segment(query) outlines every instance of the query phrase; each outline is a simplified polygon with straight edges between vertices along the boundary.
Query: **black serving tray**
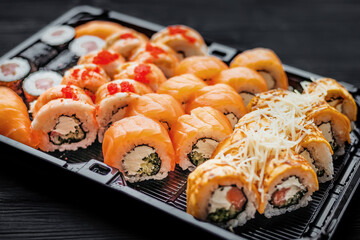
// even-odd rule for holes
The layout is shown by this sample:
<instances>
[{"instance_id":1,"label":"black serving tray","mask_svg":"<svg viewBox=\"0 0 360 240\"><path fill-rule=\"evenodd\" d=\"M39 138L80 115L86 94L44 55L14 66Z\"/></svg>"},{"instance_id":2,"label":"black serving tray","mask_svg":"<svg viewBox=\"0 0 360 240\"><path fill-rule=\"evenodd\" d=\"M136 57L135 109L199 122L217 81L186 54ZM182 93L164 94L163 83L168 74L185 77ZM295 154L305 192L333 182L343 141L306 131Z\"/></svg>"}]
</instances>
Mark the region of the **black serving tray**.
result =
<instances>
[{"instance_id":1,"label":"black serving tray","mask_svg":"<svg viewBox=\"0 0 360 240\"><path fill-rule=\"evenodd\" d=\"M121 173L116 169L104 164L100 143L96 142L86 149L81 149L74 151L47 153L29 147L6 137L0 135L0 146L5 147L10 147L36 157L73 173L89 179L115 191L123 193L185 222L224 239L294 239L305 238L324 239L331 238L359 183L360 171L360 150L359 146L360 130L360 120L353 123L353 130L351 134L351 143L346 149L346 153L334 160L334 179L326 183L320 184L320 190L314 193L308 206L290 213L268 219L257 213L254 219L247 222L244 226L235 228L232 232L209 223L198 220L186 213L186 184L189 171L184 171L177 167L166 179L159 181L151 180L138 183L129 183L125 181ZM92 20L103 20L114 21L150 36L164 27L159 25L120 13L87 6L80 6L72 9L29 38L0 58L1 60L18 56L24 56L31 60L31 48L38 48L47 49L40 40L42 34L49 26L64 24L74 27ZM66 49L57 49L49 48L49 54L41 55L39 59L34 59L35 69L52 69L61 73L76 64L77 58ZM218 57L228 64L241 51L206 39L210 54ZM315 79L321 76L289 66L284 65L291 86L296 89L301 90L300 81ZM350 84L341 82L354 97L358 105L360 105L360 91Z\"/></svg>"}]
</instances>

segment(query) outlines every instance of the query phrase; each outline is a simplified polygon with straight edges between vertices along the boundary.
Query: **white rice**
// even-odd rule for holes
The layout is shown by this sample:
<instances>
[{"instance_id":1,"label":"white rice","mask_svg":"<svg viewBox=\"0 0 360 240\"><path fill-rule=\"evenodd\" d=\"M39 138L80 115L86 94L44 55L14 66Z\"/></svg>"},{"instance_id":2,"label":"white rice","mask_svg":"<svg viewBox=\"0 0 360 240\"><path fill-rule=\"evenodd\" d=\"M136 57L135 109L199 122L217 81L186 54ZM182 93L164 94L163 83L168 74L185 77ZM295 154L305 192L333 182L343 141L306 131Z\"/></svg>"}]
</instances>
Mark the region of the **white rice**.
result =
<instances>
[{"instance_id":1,"label":"white rice","mask_svg":"<svg viewBox=\"0 0 360 240\"><path fill-rule=\"evenodd\" d=\"M105 45L105 41L99 37L87 35L85 35L75 39L71 42L69 46L69 50L78 56L82 56L92 51L94 51L102 49Z\"/></svg>"},{"instance_id":2,"label":"white rice","mask_svg":"<svg viewBox=\"0 0 360 240\"><path fill-rule=\"evenodd\" d=\"M45 91L49 88L60 84L62 80L62 76L56 72L50 71L39 71L31 74L24 80L23 85L23 89L29 94L33 96L39 96ZM41 81L42 80L46 81L44 80L50 81L49 85L45 88L44 86L40 87L39 86L39 81Z\"/></svg>"},{"instance_id":3,"label":"white rice","mask_svg":"<svg viewBox=\"0 0 360 240\"><path fill-rule=\"evenodd\" d=\"M29 62L23 58L15 57L15 58L4 60L4 61L0 63L0 81L6 82L10 82L22 79L23 78L30 72L31 68ZM5 74L2 69L3 67L4 66L8 64L15 64L17 65L14 69L15 74Z\"/></svg>"},{"instance_id":4,"label":"white rice","mask_svg":"<svg viewBox=\"0 0 360 240\"><path fill-rule=\"evenodd\" d=\"M41 37L41 41L42 41L47 44L53 46L58 46L62 44L66 43L73 39L75 35L75 29L69 26L63 25L59 26L54 26L47 29Z\"/></svg>"}]
</instances>

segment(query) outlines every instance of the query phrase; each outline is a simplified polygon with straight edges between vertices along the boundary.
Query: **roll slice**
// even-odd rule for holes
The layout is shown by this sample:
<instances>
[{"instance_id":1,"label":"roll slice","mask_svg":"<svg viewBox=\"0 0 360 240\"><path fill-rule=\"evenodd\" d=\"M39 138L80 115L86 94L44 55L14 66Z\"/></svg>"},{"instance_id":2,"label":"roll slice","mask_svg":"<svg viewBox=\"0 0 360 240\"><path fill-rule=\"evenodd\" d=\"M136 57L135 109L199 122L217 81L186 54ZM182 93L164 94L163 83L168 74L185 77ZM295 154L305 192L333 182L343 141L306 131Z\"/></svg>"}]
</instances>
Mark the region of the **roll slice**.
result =
<instances>
[{"instance_id":1,"label":"roll slice","mask_svg":"<svg viewBox=\"0 0 360 240\"><path fill-rule=\"evenodd\" d=\"M69 45L69 50L77 56L80 57L94 51L102 49L105 45L105 41L99 37L87 35L85 35L80 37L73 40Z\"/></svg>"},{"instance_id":2,"label":"roll slice","mask_svg":"<svg viewBox=\"0 0 360 240\"><path fill-rule=\"evenodd\" d=\"M169 133L173 143L176 154L176 161L183 170L187 169L192 170L196 168L197 166L210 159L211 156L218 144L220 142L233 132L230 124L226 117L219 111L210 107L201 107L193 110L188 114L179 117L177 121Z\"/></svg>"},{"instance_id":3,"label":"roll slice","mask_svg":"<svg viewBox=\"0 0 360 240\"><path fill-rule=\"evenodd\" d=\"M211 222L227 228L235 227L243 225L250 219L255 217L256 210L259 205L260 197L255 186L248 183L246 178L233 166L224 161L216 160L209 160L194 170L188 177L187 192L187 212L198 219Z\"/></svg>"},{"instance_id":4,"label":"roll slice","mask_svg":"<svg viewBox=\"0 0 360 240\"><path fill-rule=\"evenodd\" d=\"M94 20L95 21L90 21L84 24L80 25L75 28L76 36L74 37L79 38L83 36L90 35L95 36L104 40L108 38L111 35L125 28L120 24L113 22L108 21Z\"/></svg>"},{"instance_id":5,"label":"roll slice","mask_svg":"<svg viewBox=\"0 0 360 240\"><path fill-rule=\"evenodd\" d=\"M156 121L141 115L129 117L116 122L106 131L102 147L104 158L104 162L109 165L118 168L129 182L135 182L153 179L162 179L166 177L170 171L174 170L175 165L174 150L170 139L166 129L160 123Z\"/></svg>"},{"instance_id":6,"label":"roll slice","mask_svg":"<svg viewBox=\"0 0 360 240\"><path fill-rule=\"evenodd\" d=\"M168 46L173 49L177 53L180 60L188 57L195 56L202 56L207 55L207 46L204 41L201 35L195 30L187 26L181 25L173 25L163 29L156 33L151 37L151 42L164 44Z\"/></svg>"},{"instance_id":7,"label":"roll slice","mask_svg":"<svg viewBox=\"0 0 360 240\"><path fill-rule=\"evenodd\" d=\"M258 73L250 68L242 67L238 67L225 70L221 71L213 80L213 84L222 83L227 84L234 88L236 92L238 92L242 98L243 101L246 107L248 104L255 95L255 94L267 91L268 90L266 82L262 76Z\"/></svg>"},{"instance_id":8,"label":"roll slice","mask_svg":"<svg viewBox=\"0 0 360 240\"><path fill-rule=\"evenodd\" d=\"M23 79L30 73L31 67L28 61L22 58L16 57L14 58L5 60L0 63L0 86L3 86L8 87L14 91L19 95L21 95L22 91L21 84Z\"/></svg>"},{"instance_id":9,"label":"roll slice","mask_svg":"<svg viewBox=\"0 0 360 240\"><path fill-rule=\"evenodd\" d=\"M166 129L170 130L180 116L184 114L184 111L180 103L173 97L171 95L165 94L150 93L141 96L133 101L131 104L127 114L128 116L143 115L158 121L163 124Z\"/></svg>"},{"instance_id":10,"label":"roll slice","mask_svg":"<svg viewBox=\"0 0 360 240\"><path fill-rule=\"evenodd\" d=\"M193 95L186 105L186 113L188 113L192 110L198 107L209 106L215 108L221 112L227 117L230 122L232 127L234 128L240 118L247 113L247 111L241 97L233 88L228 85L224 84L214 84L216 85L207 86L200 89Z\"/></svg>"},{"instance_id":11,"label":"roll slice","mask_svg":"<svg viewBox=\"0 0 360 240\"><path fill-rule=\"evenodd\" d=\"M288 81L287 76L283 69L281 61L278 57L272 50L263 48L253 48L255 49L248 50L241 53L236 56L231 63L230 68L239 67L247 67L252 69L258 72L265 80L267 84L268 89L275 89L277 88L288 89Z\"/></svg>"},{"instance_id":12,"label":"roll slice","mask_svg":"<svg viewBox=\"0 0 360 240\"><path fill-rule=\"evenodd\" d=\"M69 42L74 38L75 34L75 29L69 26L65 25L56 25L58 26L53 26L49 28L43 33L41 37L41 41L51 46L57 46L55 47L63 46Z\"/></svg>"},{"instance_id":13,"label":"roll slice","mask_svg":"<svg viewBox=\"0 0 360 240\"><path fill-rule=\"evenodd\" d=\"M46 152L51 152L57 150L61 151L70 150L76 150L79 148L86 148L94 142L96 138L98 128L95 116L95 107L82 101L71 99L65 99L61 98L50 101L41 108L36 115L31 125L38 136L40 141L39 146L40 149Z\"/></svg>"}]
</instances>

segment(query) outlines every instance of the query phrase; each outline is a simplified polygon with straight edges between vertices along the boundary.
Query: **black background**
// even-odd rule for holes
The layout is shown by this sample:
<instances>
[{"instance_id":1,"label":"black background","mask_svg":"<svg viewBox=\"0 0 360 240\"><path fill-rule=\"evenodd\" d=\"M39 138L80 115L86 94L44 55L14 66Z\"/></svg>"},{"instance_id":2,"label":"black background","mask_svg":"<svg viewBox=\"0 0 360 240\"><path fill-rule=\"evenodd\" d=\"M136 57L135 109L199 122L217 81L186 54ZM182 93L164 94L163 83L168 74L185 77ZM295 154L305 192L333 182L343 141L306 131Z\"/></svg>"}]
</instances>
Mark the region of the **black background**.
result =
<instances>
[{"instance_id":1,"label":"black background","mask_svg":"<svg viewBox=\"0 0 360 240\"><path fill-rule=\"evenodd\" d=\"M178 24L188 25L198 30L204 37L229 46L244 49L256 47L265 47L273 49L284 63L308 71L324 76L351 83L356 86L360 87L360 1L258 1L254 0L240 1L207 1L203 0L171 1L99 1L62 0L50 1L0 0L0 57L69 9L75 6L86 4L117 11L163 25ZM68 176L61 171L41 163L34 158L8 149L1 145L0 164L0 238L23 238L46 239L58 238L79 239L85 238L94 239L140 239L157 238L161 235L163 239L199 237L207 238L211 236L126 197L117 195L107 190L72 176ZM360 239L360 191L357 191L336 232L335 238Z\"/></svg>"}]
</instances>

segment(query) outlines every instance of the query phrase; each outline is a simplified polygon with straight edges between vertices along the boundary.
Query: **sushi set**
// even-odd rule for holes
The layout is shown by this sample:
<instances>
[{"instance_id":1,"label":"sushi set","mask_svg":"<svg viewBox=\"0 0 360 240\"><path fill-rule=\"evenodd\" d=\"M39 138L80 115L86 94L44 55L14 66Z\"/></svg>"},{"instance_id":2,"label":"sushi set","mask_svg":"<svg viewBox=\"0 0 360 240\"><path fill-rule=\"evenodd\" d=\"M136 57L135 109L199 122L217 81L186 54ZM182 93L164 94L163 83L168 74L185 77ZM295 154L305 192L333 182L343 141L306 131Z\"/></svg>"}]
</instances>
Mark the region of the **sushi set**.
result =
<instances>
[{"instance_id":1,"label":"sushi set","mask_svg":"<svg viewBox=\"0 0 360 240\"><path fill-rule=\"evenodd\" d=\"M359 183L360 173L359 123L358 110L360 91L350 84L323 77L283 64L273 50L261 48L239 50L206 40L195 29L182 25L162 26L116 12L87 6L80 6L71 10L0 58L0 144L9 146L97 182L109 188L130 196L185 222L225 239L266 239L331 238Z\"/></svg>"}]
</instances>

